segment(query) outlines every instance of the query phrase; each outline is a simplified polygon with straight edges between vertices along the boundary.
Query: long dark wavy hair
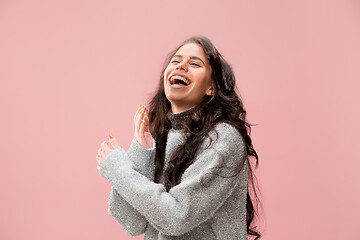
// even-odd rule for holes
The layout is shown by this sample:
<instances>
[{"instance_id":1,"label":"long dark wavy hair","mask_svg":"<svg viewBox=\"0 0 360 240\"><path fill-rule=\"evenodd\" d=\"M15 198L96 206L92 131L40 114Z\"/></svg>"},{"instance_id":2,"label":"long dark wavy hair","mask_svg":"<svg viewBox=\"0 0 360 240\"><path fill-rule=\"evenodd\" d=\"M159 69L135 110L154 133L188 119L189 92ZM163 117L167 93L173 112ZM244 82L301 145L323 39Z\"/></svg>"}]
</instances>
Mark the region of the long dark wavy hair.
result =
<instances>
[{"instance_id":1,"label":"long dark wavy hair","mask_svg":"<svg viewBox=\"0 0 360 240\"><path fill-rule=\"evenodd\" d=\"M246 205L247 212L246 216L247 224L247 234L258 240L261 236L256 227L253 221L254 217L258 215L257 207L260 202L256 192L256 178L253 172L250 162L250 157L256 158L255 167L258 167L258 156L252 145L252 141L250 137L251 129L251 125L246 120L246 113L241 100L235 91L235 76L230 66L208 38L195 36L184 41L179 47L169 54L161 73L159 85L157 90L149 105L149 109L150 131L156 142L155 171L154 181L158 184L164 167L165 149L167 141L167 134L171 127L170 123L167 117L168 112L171 111L171 105L165 95L164 88L164 72L174 54L184 45L190 43L196 43L202 46L212 70L211 83L213 90L213 96L206 95L201 103L195 107L187 122L183 126L187 137L185 144L179 146L171 156L168 166L164 173L165 181L165 187L167 191L181 182L181 177L186 169L194 162L197 151L205 138L218 122L224 122L228 123L235 127L241 134L246 144L248 171L248 189Z\"/></svg>"}]
</instances>

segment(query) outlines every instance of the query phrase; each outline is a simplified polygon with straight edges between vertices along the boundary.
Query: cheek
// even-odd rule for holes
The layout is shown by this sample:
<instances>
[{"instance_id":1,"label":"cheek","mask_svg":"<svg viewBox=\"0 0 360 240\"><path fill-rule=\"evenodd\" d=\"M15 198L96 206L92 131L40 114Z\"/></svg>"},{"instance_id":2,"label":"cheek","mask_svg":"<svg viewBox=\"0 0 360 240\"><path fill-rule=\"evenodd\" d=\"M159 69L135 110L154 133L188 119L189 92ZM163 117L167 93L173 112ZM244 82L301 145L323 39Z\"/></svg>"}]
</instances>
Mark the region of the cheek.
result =
<instances>
[{"instance_id":1,"label":"cheek","mask_svg":"<svg viewBox=\"0 0 360 240\"><path fill-rule=\"evenodd\" d=\"M170 73L171 68L170 70L170 68L172 67L167 66L164 72L164 83L165 81L168 77Z\"/></svg>"},{"instance_id":2,"label":"cheek","mask_svg":"<svg viewBox=\"0 0 360 240\"><path fill-rule=\"evenodd\" d=\"M196 77L198 80L198 84L202 87L200 88L205 88L210 85L210 78L206 72L205 71L200 73L198 73Z\"/></svg>"},{"instance_id":3,"label":"cheek","mask_svg":"<svg viewBox=\"0 0 360 240\"><path fill-rule=\"evenodd\" d=\"M169 68L170 67L167 67L164 72L164 76L163 83L164 89L166 92L167 83L167 79L170 73Z\"/></svg>"}]
</instances>

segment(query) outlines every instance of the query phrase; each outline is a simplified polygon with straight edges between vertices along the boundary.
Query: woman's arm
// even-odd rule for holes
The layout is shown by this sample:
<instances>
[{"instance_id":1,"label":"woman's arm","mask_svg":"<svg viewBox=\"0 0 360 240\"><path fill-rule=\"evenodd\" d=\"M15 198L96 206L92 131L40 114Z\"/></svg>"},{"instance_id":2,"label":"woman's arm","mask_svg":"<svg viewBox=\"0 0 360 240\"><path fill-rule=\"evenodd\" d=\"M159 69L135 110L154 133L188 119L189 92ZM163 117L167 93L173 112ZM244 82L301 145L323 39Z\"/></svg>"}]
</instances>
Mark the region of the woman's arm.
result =
<instances>
[{"instance_id":1,"label":"woman's arm","mask_svg":"<svg viewBox=\"0 0 360 240\"><path fill-rule=\"evenodd\" d=\"M217 139L213 139L212 145L203 151L197 156L196 160L183 174L181 183L173 187L167 192L164 185L156 183L150 180L145 176L134 170L134 164L129 158L128 154L122 149L117 149L110 153L103 162L100 168L100 174L105 177L124 199L129 203L142 215L158 230L166 235L181 235L191 230L212 217L217 210L226 200L240 181L246 182L247 178L244 170L246 166L246 150L243 139L237 130L228 124L220 124L215 128L219 134ZM228 177L236 174L243 166L243 170L234 177ZM245 191L248 184L244 184ZM202 183L207 186L203 187Z\"/></svg>"},{"instance_id":2,"label":"woman's arm","mask_svg":"<svg viewBox=\"0 0 360 240\"><path fill-rule=\"evenodd\" d=\"M145 106L141 104L134 116L135 130L135 135L128 151L128 156L134 165L134 169L145 176L150 180L153 180L154 176L154 170L155 146L155 142L150 133L148 128L149 120L147 116L145 116ZM108 212L124 229L130 236L136 236L145 232L148 222L144 216L142 215L135 209L123 198L121 196L113 186L111 189L108 204ZM110 148L107 142L103 142L98 152L97 161L100 166L105 157L107 155L115 149L121 148L116 139L110 134L109 143L114 149ZM145 121L145 125L141 123ZM138 139L141 143L139 145ZM100 169L99 165L98 169Z\"/></svg>"},{"instance_id":3,"label":"woman's arm","mask_svg":"<svg viewBox=\"0 0 360 240\"><path fill-rule=\"evenodd\" d=\"M111 216L119 223L128 234L132 236L136 236L144 233L146 229L148 222L144 216L142 215L135 209L125 200L121 196L114 187L111 187L111 190L108 203L108 211ZM145 176L150 180L152 180L154 176L154 168L155 146L155 141L153 141L153 148L145 148L140 145L134 138L129 148L128 153L129 158L134 162L135 168L137 171Z\"/></svg>"},{"instance_id":4,"label":"woman's arm","mask_svg":"<svg viewBox=\"0 0 360 240\"><path fill-rule=\"evenodd\" d=\"M146 148L139 144L135 137L134 137L129 148L127 153L128 153L129 158L134 164L134 169L152 181L154 179L155 167L154 161L155 157L156 149L156 143L154 139L152 141L153 143L151 148Z\"/></svg>"},{"instance_id":5,"label":"woman's arm","mask_svg":"<svg viewBox=\"0 0 360 240\"><path fill-rule=\"evenodd\" d=\"M143 215L142 215L135 209L125 200L124 200L113 186L111 189L108 204L108 211L111 216L116 220L130 236L137 236L144 233L146 229L148 222Z\"/></svg>"}]
</instances>

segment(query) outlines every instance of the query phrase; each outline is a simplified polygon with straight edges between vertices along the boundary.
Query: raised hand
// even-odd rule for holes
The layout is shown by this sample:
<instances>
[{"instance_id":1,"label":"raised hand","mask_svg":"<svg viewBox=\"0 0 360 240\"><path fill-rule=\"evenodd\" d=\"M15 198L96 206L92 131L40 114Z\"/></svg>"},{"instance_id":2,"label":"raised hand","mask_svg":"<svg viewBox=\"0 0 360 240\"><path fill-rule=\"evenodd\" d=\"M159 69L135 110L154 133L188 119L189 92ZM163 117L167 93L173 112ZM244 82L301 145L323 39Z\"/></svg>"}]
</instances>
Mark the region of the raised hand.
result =
<instances>
[{"instance_id":1,"label":"raised hand","mask_svg":"<svg viewBox=\"0 0 360 240\"><path fill-rule=\"evenodd\" d=\"M137 142L145 148L151 148L153 145L153 139L149 129L149 119L147 115L146 114L146 108L144 104L141 104L134 116L135 131L135 135Z\"/></svg>"},{"instance_id":2,"label":"raised hand","mask_svg":"<svg viewBox=\"0 0 360 240\"><path fill-rule=\"evenodd\" d=\"M115 149L120 148L120 146L116 139L110 133L109 135L109 142L105 141L101 143L101 147L98 149L98 153L96 157L96 160L98 164L97 167L98 171L100 168L100 166L105 158L107 157L107 155Z\"/></svg>"}]
</instances>

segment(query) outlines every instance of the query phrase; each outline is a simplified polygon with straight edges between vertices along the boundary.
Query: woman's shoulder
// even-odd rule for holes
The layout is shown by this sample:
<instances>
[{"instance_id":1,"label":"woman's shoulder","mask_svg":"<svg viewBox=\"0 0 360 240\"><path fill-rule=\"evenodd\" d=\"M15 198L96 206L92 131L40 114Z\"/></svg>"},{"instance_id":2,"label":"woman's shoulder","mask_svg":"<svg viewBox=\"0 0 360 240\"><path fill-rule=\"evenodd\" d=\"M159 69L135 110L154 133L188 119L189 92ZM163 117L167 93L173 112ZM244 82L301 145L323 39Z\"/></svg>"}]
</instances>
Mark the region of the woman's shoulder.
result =
<instances>
[{"instance_id":1,"label":"woman's shoulder","mask_svg":"<svg viewBox=\"0 0 360 240\"><path fill-rule=\"evenodd\" d=\"M234 147L238 148L241 147L245 147L245 143L244 139L238 129L234 126L229 123L224 122L220 122L215 125L212 131L210 131L209 135L211 144L214 144L214 146L218 145L224 148L230 148Z\"/></svg>"},{"instance_id":2,"label":"woman's shoulder","mask_svg":"<svg viewBox=\"0 0 360 240\"><path fill-rule=\"evenodd\" d=\"M237 128L229 123L225 122L220 122L216 124L211 132L216 134L223 138L227 138L230 140L243 140L242 137L242 136Z\"/></svg>"},{"instance_id":3,"label":"woman's shoulder","mask_svg":"<svg viewBox=\"0 0 360 240\"><path fill-rule=\"evenodd\" d=\"M229 123L225 122L221 122L217 123L214 127L214 130L222 132L225 134L230 134L235 135L233 134L237 135L235 134L241 135L237 129L236 127Z\"/></svg>"}]
</instances>

